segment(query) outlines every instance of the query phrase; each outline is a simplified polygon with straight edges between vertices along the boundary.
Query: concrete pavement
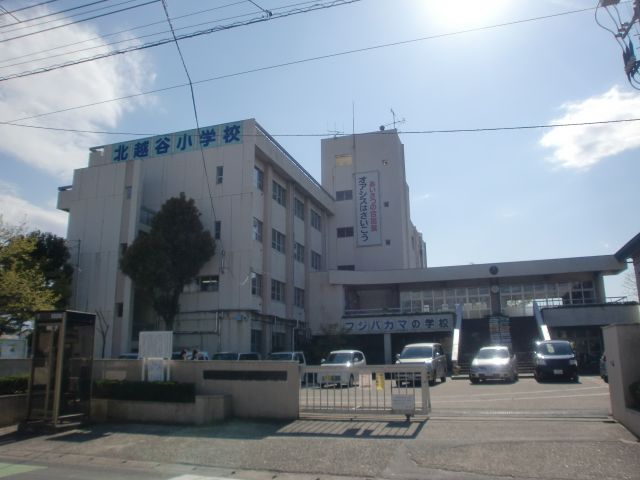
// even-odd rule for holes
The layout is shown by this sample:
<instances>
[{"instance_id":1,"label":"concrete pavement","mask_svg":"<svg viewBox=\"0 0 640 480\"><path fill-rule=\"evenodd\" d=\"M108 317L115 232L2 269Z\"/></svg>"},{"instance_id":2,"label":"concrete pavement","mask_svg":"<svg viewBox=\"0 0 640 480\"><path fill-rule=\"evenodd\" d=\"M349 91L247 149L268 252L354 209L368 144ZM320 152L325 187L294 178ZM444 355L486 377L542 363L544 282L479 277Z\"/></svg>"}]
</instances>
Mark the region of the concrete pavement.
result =
<instances>
[{"instance_id":1,"label":"concrete pavement","mask_svg":"<svg viewBox=\"0 0 640 480\"><path fill-rule=\"evenodd\" d=\"M581 384L538 384L529 378L512 385L488 384L483 388L463 382L449 382L432 387L433 417L427 421L406 423L400 419L360 419L356 420L304 419L291 422L257 422L233 420L224 424L200 427L185 427L154 425L97 425L47 436L21 438L9 429L0 430L0 462L48 467L51 471L76 465L95 470L83 477L77 470L75 478L100 478L99 471L121 472L124 478L174 478L187 474L206 478L285 479L377 478L382 479L484 479L500 477L523 479L640 479L640 444L637 439L608 416L608 388L596 377L583 379ZM36 470L15 478L46 478L46 471Z\"/></svg>"}]
</instances>

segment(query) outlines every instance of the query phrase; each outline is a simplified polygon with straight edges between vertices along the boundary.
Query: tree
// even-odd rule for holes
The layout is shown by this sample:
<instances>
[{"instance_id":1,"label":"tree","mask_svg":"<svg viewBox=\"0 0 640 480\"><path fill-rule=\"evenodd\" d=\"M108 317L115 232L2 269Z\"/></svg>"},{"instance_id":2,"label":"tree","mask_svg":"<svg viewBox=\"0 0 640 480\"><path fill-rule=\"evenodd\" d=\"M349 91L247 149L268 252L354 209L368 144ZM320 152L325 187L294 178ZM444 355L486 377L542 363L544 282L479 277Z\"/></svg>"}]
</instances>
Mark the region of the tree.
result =
<instances>
[{"instance_id":1,"label":"tree","mask_svg":"<svg viewBox=\"0 0 640 480\"><path fill-rule=\"evenodd\" d=\"M133 243L125 252L120 262L121 270L132 279L136 287L146 294L151 300L155 312L164 320L167 329L172 329L175 316L179 311L179 297L185 285L194 279L200 269L215 253L215 243L209 231L204 229L200 219L200 214L193 199L188 200L182 194L166 201L151 222L151 228L148 234L140 233Z\"/></svg>"},{"instance_id":2,"label":"tree","mask_svg":"<svg viewBox=\"0 0 640 480\"><path fill-rule=\"evenodd\" d=\"M63 310L67 308L71 294L72 279L74 270L71 264L69 263L70 255L65 239L48 232L33 231L27 237L35 239L35 247L31 255L32 259L39 264L41 270L45 278L48 288L54 292L58 298L55 305L56 309Z\"/></svg>"},{"instance_id":3,"label":"tree","mask_svg":"<svg viewBox=\"0 0 640 480\"><path fill-rule=\"evenodd\" d=\"M5 225L0 217L0 333L13 333L21 331L27 321L33 318L34 313L40 310L49 310L54 309L59 297L48 285L40 264L34 260L32 255L36 249L37 239L24 235L24 226L14 227Z\"/></svg>"}]
</instances>

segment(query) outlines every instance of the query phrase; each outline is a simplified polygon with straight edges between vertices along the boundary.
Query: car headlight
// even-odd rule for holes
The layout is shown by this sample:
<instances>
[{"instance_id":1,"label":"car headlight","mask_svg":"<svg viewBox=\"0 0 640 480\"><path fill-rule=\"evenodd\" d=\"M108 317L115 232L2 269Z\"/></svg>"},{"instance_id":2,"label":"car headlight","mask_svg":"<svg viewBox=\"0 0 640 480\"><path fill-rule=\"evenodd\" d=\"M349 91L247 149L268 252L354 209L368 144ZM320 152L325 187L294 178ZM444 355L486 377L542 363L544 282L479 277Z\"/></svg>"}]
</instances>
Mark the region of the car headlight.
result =
<instances>
[{"instance_id":1,"label":"car headlight","mask_svg":"<svg viewBox=\"0 0 640 480\"><path fill-rule=\"evenodd\" d=\"M569 362L570 366L571 365L577 366L578 364L576 359L571 359Z\"/></svg>"},{"instance_id":2,"label":"car headlight","mask_svg":"<svg viewBox=\"0 0 640 480\"><path fill-rule=\"evenodd\" d=\"M471 364L473 366L477 366L479 362L478 359L474 359Z\"/></svg>"},{"instance_id":3,"label":"car headlight","mask_svg":"<svg viewBox=\"0 0 640 480\"><path fill-rule=\"evenodd\" d=\"M545 359L538 357L536 359L536 364L541 366L545 366L546 364L546 363Z\"/></svg>"}]
</instances>

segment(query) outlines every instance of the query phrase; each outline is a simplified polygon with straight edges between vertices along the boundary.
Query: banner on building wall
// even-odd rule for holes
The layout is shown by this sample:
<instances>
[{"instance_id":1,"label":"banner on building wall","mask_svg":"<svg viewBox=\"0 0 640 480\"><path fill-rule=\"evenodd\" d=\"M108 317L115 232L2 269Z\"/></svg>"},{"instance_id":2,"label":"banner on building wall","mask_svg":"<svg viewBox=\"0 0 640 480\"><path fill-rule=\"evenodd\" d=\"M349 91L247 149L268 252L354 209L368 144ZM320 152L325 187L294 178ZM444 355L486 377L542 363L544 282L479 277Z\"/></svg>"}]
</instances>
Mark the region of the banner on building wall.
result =
<instances>
[{"instance_id":1,"label":"banner on building wall","mask_svg":"<svg viewBox=\"0 0 640 480\"><path fill-rule=\"evenodd\" d=\"M112 145L112 162L118 162L156 157L197 150L201 147L205 149L242 143L242 122L231 123L200 128L200 135L196 129L180 132L160 135Z\"/></svg>"},{"instance_id":2,"label":"banner on building wall","mask_svg":"<svg viewBox=\"0 0 640 480\"><path fill-rule=\"evenodd\" d=\"M400 333L437 332L448 332L453 330L454 324L454 313L443 313L441 314L431 314L403 317L348 319L343 319L343 326L345 333L350 334Z\"/></svg>"},{"instance_id":3,"label":"banner on building wall","mask_svg":"<svg viewBox=\"0 0 640 480\"><path fill-rule=\"evenodd\" d=\"M356 223L355 234L357 238L357 246L369 246L381 244L380 212L379 173L378 171L370 171L372 172L355 173L355 195Z\"/></svg>"}]
</instances>

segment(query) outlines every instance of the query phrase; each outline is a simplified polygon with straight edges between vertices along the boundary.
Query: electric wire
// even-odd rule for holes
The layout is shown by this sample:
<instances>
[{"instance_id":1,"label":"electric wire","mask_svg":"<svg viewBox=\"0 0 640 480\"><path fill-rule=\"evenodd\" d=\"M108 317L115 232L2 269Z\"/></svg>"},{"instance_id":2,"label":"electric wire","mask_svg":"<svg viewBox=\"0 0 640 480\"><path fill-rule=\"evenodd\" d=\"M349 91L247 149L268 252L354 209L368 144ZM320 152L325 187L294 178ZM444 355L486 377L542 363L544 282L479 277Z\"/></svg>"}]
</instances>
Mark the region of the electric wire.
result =
<instances>
[{"instance_id":1,"label":"electric wire","mask_svg":"<svg viewBox=\"0 0 640 480\"><path fill-rule=\"evenodd\" d=\"M126 0L121 2L97 8L83 12L72 15L65 16L62 18L55 18L48 20L32 25L24 25L18 28L13 28L15 29L1 31L0 34L5 34L26 29L32 29L40 26L73 18L108 9L118 6L139 1L137 0ZM24 23L31 21L33 19L28 19L23 22ZM50 14L49 16L54 16L58 14Z\"/></svg>"},{"instance_id":2,"label":"electric wire","mask_svg":"<svg viewBox=\"0 0 640 480\"><path fill-rule=\"evenodd\" d=\"M17 23L22 23L22 21L13 14L9 12L2 6L0 6L0 11L2 12L0 15L8 15L14 19ZM4 26L3 24L0 28L3 28ZM14 25L12 24L6 24L9 25Z\"/></svg>"},{"instance_id":3,"label":"electric wire","mask_svg":"<svg viewBox=\"0 0 640 480\"><path fill-rule=\"evenodd\" d=\"M103 35L80 41L70 43L42 50L0 60L0 63L5 63L10 61L17 60L40 54L48 53L57 50L82 44L115 36L156 25L165 24L164 20L155 22L109 33ZM213 8L202 10L179 16L172 18L175 20L197 15L241 4L246 2L246 0L240 0L235 2ZM107 45L112 45L132 40L139 40L145 36L104 44ZM91 47L66 53L79 53L79 52L93 49L98 47ZM183 29L189 27L182 27L177 30ZM50 55L46 58L52 58ZM8 65L13 66L18 64Z\"/></svg>"},{"instance_id":4,"label":"electric wire","mask_svg":"<svg viewBox=\"0 0 640 480\"><path fill-rule=\"evenodd\" d=\"M308 7L294 9L269 16L263 16L242 22L237 22L232 24L214 27L182 35L175 37L179 40L187 39L209 34L271 20L284 18L314 11L360 2L361 0L334 0L321 3L315 3ZM174 40L170 38L113 51L52 66L38 68L34 70L8 75L0 77L0 81L4 81L12 79L35 75L67 67L131 52L151 48L169 43ZM160 0L152 0L148 3L156 2Z\"/></svg>"},{"instance_id":5,"label":"electric wire","mask_svg":"<svg viewBox=\"0 0 640 480\"><path fill-rule=\"evenodd\" d=\"M53 16L55 16L72 11L85 8L94 5L111 1L112 0L97 0L90 3L62 10L55 12L48 13L40 16L29 18L22 21L25 23ZM9 31L19 30L27 28L32 28L38 25L26 25Z\"/></svg>"},{"instance_id":6,"label":"electric wire","mask_svg":"<svg viewBox=\"0 0 640 480\"><path fill-rule=\"evenodd\" d=\"M593 126L613 124L620 124L640 121L640 117L635 118L581 122L558 123L525 125L489 127L442 129L416 130L397 130L397 134L408 135L454 134L462 133L476 133L544 129L586 126ZM138 132L85 130L57 127L51 127L35 125L23 124L15 122L4 122L0 121L0 125L45 130L75 133L110 135L149 137L164 134L156 132ZM270 135L274 137L346 137L353 134L347 133L328 133L275 133ZM393 131L385 131L375 132L382 135L396 133ZM244 137L255 136L243 133ZM200 138L197 133L195 138ZM362 133L354 133L357 135Z\"/></svg>"},{"instance_id":7,"label":"electric wire","mask_svg":"<svg viewBox=\"0 0 640 480\"><path fill-rule=\"evenodd\" d=\"M9 12L5 13L10 14L22 11L33 8L52 3L59 1L57 0L48 0L37 4L26 6L21 8L15 9Z\"/></svg>"},{"instance_id":8,"label":"electric wire","mask_svg":"<svg viewBox=\"0 0 640 480\"><path fill-rule=\"evenodd\" d=\"M113 14L127 11L152 4L157 2L160 0L149 0L149 1L136 5L109 12L78 20L73 21L65 24L54 26L44 29L39 30L35 32L31 32L0 40L0 43L3 43L27 37L62 28L66 27L91 20L105 17Z\"/></svg>"},{"instance_id":9,"label":"electric wire","mask_svg":"<svg viewBox=\"0 0 640 480\"><path fill-rule=\"evenodd\" d=\"M503 24L481 27L418 38L382 44L306 58L245 70L194 81L193 85L197 85L229 78L296 65L348 55L425 41L475 32L480 29L485 30L492 28L499 28L519 23L543 20L555 17L579 13L592 10L591 8L561 12L550 16L534 17ZM124 100L185 87L189 84L184 83L122 96L81 105L69 107L57 110L28 116L10 120L9 122L18 122L95 106L101 105L112 102Z\"/></svg>"},{"instance_id":10,"label":"electric wire","mask_svg":"<svg viewBox=\"0 0 640 480\"><path fill-rule=\"evenodd\" d=\"M167 33L172 33L168 30L162 31L127 39L106 43L104 44L66 52L54 55L49 55L46 57L40 59L36 59L35 61L42 60L48 60L77 53L104 48L114 45L133 42L143 39ZM221 19L204 22L175 29L176 31L189 29L195 27L205 25L209 25L224 21L232 20L249 16L251 14L242 14ZM0 69L8 68L25 64L31 64L34 60L28 60L26 61L0 66ZM100 40L99 36L91 40ZM165 23L164 21L155 23ZM244 0L240 3L243 3L247 0ZM85 43L85 41L76 43Z\"/></svg>"}]
</instances>

